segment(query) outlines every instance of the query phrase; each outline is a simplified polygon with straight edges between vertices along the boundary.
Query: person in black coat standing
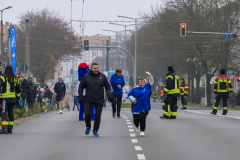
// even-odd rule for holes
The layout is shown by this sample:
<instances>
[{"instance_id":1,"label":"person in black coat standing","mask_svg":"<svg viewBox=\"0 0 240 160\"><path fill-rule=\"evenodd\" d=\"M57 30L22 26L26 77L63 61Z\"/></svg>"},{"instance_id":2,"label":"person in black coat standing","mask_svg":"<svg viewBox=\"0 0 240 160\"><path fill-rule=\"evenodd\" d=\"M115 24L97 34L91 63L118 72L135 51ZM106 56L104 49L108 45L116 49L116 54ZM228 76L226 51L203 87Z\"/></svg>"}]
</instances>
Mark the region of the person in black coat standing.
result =
<instances>
[{"instance_id":1,"label":"person in black coat standing","mask_svg":"<svg viewBox=\"0 0 240 160\"><path fill-rule=\"evenodd\" d=\"M99 72L99 65L96 63L92 63L91 68L88 73L84 76L79 86L78 92L79 94L79 99L80 103L84 103L85 118L86 128L85 134L88 135L90 131L91 125L91 114L93 106L95 107L95 119L93 131L93 135L97 137L99 136L98 132L100 124L103 105L104 99L104 88L102 87L105 87L109 101L112 102L111 87L108 81L106 76L103 73ZM83 92L86 88L86 92L85 101L83 99Z\"/></svg>"},{"instance_id":2,"label":"person in black coat standing","mask_svg":"<svg viewBox=\"0 0 240 160\"><path fill-rule=\"evenodd\" d=\"M35 101L37 93L37 89L35 85L32 81L32 77L29 77L28 80L28 89L29 87L30 91L28 91L27 103L28 103L28 108L31 109L33 108L33 105Z\"/></svg>"},{"instance_id":3,"label":"person in black coat standing","mask_svg":"<svg viewBox=\"0 0 240 160\"><path fill-rule=\"evenodd\" d=\"M22 74L20 78L21 86L21 96L23 104L23 108L25 105L26 101L28 97L28 94L30 94L30 89L28 85L28 83L24 74Z\"/></svg>"}]
</instances>

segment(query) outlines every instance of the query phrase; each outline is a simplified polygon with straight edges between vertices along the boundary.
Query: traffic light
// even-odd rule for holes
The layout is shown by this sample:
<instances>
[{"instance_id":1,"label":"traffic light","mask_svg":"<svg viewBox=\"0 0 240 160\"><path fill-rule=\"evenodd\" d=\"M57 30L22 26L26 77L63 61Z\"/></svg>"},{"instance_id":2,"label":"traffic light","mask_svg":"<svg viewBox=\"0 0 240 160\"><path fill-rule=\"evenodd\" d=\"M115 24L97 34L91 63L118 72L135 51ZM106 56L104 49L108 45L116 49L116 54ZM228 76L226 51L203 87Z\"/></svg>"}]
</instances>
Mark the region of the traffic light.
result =
<instances>
[{"instance_id":1,"label":"traffic light","mask_svg":"<svg viewBox=\"0 0 240 160\"><path fill-rule=\"evenodd\" d=\"M89 40L84 40L84 50L89 50Z\"/></svg>"},{"instance_id":2,"label":"traffic light","mask_svg":"<svg viewBox=\"0 0 240 160\"><path fill-rule=\"evenodd\" d=\"M11 31L11 27L7 30L8 34L7 32L7 38L10 38Z\"/></svg>"},{"instance_id":3,"label":"traffic light","mask_svg":"<svg viewBox=\"0 0 240 160\"><path fill-rule=\"evenodd\" d=\"M182 37L186 37L186 23L181 23L180 28L180 34Z\"/></svg>"}]
</instances>

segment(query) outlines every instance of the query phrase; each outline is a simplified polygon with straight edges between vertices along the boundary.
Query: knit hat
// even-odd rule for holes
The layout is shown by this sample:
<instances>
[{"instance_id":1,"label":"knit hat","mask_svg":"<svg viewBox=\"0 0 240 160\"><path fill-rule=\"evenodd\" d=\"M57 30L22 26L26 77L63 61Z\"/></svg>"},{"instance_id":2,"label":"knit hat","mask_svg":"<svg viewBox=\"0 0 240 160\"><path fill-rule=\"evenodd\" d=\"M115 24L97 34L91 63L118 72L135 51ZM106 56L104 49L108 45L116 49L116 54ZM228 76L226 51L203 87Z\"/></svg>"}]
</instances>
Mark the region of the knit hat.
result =
<instances>
[{"instance_id":1,"label":"knit hat","mask_svg":"<svg viewBox=\"0 0 240 160\"><path fill-rule=\"evenodd\" d=\"M225 69L223 67L220 71L220 74L225 74Z\"/></svg>"},{"instance_id":2,"label":"knit hat","mask_svg":"<svg viewBox=\"0 0 240 160\"><path fill-rule=\"evenodd\" d=\"M185 81L184 77L183 79L182 77L181 80Z\"/></svg>"},{"instance_id":3,"label":"knit hat","mask_svg":"<svg viewBox=\"0 0 240 160\"><path fill-rule=\"evenodd\" d=\"M173 71L173 67L171 66L169 66L168 69L168 71Z\"/></svg>"},{"instance_id":4,"label":"knit hat","mask_svg":"<svg viewBox=\"0 0 240 160\"><path fill-rule=\"evenodd\" d=\"M89 67L90 66L85 63L80 63L79 67L77 68L84 68L85 69Z\"/></svg>"},{"instance_id":5,"label":"knit hat","mask_svg":"<svg viewBox=\"0 0 240 160\"><path fill-rule=\"evenodd\" d=\"M25 75L23 74L20 75L25 78Z\"/></svg>"}]
</instances>

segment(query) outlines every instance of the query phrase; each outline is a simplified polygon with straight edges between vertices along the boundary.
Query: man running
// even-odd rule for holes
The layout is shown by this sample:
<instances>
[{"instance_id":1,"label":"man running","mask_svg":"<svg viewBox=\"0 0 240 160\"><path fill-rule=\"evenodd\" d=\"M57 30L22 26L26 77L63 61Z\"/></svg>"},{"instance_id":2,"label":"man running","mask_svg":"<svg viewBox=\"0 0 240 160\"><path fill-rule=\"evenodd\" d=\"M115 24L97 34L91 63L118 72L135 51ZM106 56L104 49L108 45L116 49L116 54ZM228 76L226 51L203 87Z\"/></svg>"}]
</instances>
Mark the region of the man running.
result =
<instances>
[{"instance_id":1,"label":"man running","mask_svg":"<svg viewBox=\"0 0 240 160\"><path fill-rule=\"evenodd\" d=\"M108 98L110 102L112 102L111 87L105 75L100 72L99 71L99 65L96 63L92 63L91 68L88 73L84 76L79 86L78 92L79 94L79 99L80 103L84 103L85 121L86 125L86 129L85 134L88 135L90 131L91 127L91 116L93 105L95 108L95 118L93 131L93 135L97 137L99 136L98 132L100 124L103 105L104 99L104 88L102 87L105 87ZM85 100L84 102L83 96L83 92L86 87L86 93Z\"/></svg>"},{"instance_id":2,"label":"man running","mask_svg":"<svg viewBox=\"0 0 240 160\"><path fill-rule=\"evenodd\" d=\"M66 86L64 82L63 81L61 76L59 76L59 81L55 84L54 89L55 94L56 98L57 104L58 113L61 114L62 114L63 104L63 100L65 96L66 92ZM60 109L59 106L59 101L60 103Z\"/></svg>"}]
</instances>

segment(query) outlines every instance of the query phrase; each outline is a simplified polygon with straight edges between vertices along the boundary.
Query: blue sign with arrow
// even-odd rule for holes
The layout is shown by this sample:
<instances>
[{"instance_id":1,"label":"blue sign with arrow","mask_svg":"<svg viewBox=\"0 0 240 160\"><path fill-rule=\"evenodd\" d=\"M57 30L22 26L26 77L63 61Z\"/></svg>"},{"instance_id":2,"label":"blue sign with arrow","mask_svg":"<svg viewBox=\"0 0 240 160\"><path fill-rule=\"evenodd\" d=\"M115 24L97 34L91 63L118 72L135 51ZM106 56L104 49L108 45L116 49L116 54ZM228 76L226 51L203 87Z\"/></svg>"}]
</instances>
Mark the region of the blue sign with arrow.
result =
<instances>
[{"instance_id":1,"label":"blue sign with arrow","mask_svg":"<svg viewBox=\"0 0 240 160\"><path fill-rule=\"evenodd\" d=\"M229 38L229 34L225 34L225 38Z\"/></svg>"},{"instance_id":2,"label":"blue sign with arrow","mask_svg":"<svg viewBox=\"0 0 240 160\"><path fill-rule=\"evenodd\" d=\"M15 29L13 25L11 28L10 37L10 41L11 51L12 65L13 71L15 75L16 67L16 38Z\"/></svg>"}]
</instances>

